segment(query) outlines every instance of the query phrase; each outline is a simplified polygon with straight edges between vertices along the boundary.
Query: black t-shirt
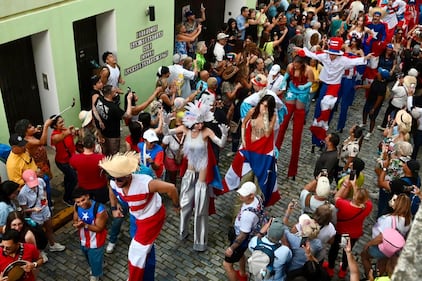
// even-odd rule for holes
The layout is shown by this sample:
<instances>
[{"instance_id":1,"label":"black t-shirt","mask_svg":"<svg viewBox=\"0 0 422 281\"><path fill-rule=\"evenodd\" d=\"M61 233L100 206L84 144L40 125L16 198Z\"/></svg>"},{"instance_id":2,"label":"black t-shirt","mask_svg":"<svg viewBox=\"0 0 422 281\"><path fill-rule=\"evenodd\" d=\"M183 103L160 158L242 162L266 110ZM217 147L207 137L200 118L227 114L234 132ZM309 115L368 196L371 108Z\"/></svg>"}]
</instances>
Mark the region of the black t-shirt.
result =
<instances>
[{"instance_id":1,"label":"black t-shirt","mask_svg":"<svg viewBox=\"0 0 422 281\"><path fill-rule=\"evenodd\" d=\"M317 160L314 170L314 177L318 176L322 169L327 169L328 175L328 177L330 181L334 178L336 170L337 170L338 162L338 154L337 150L332 150L334 151L327 151L323 152Z\"/></svg>"},{"instance_id":2,"label":"black t-shirt","mask_svg":"<svg viewBox=\"0 0 422 281\"><path fill-rule=\"evenodd\" d=\"M375 103L379 95L380 96L385 97L386 94L387 82L379 80L374 80L371 85L369 91L369 93L367 99L368 102L373 102Z\"/></svg>"},{"instance_id":3,"label":"black t-shirt","mask_svg":"<svg viewBox=\"0 0 422 281\"><path fill-rule=\"evenodd\" d=\"M104 97L100 96L96 101L95 106L105 126L105 129L101 131L104 137L109 138L120 138L120 121L125 113L126 112L113 102L107 101Z\"/></svg>"}]
</instances>

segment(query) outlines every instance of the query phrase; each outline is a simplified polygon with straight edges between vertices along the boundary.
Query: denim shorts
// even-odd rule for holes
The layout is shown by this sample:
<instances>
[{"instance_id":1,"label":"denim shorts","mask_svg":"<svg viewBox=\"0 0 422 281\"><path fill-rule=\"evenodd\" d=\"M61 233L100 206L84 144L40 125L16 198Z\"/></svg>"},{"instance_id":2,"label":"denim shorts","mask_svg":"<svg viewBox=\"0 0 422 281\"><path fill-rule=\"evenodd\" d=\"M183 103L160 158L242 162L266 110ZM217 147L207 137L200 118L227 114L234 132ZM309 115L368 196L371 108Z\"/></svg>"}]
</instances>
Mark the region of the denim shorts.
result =
<instances>
[{"instance_id":1,"label":"denim shorts","mask_svg":"<svg viewBox=\"0 0 422 281\"><path fill-rule=\"evenodd\" d=\"M378 249L380 248L376 245L374 246L370 246L368 249L369 254L374 258L378 260L381 259L388 258Z\"/></svg>"}]
</instances>

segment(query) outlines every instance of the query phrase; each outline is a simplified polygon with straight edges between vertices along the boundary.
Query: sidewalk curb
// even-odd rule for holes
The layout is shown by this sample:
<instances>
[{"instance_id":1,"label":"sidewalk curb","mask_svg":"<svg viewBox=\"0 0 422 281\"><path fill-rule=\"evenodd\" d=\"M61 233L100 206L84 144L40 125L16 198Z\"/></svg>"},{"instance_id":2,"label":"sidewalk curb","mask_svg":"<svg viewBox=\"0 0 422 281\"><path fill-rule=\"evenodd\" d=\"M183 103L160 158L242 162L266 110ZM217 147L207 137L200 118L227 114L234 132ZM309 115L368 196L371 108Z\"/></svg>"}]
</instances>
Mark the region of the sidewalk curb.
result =
<instances>
[{"instance_id":1,"label":"sidewalk curb","mask_svg":"<svg viewBox=\"0 0 422 281\"><path fill-rule=\"evenodd\" d=\"M60 211L52 217L52 223L54 231L58 230L59 228L63 226L67 223L72 220L74 209L74 207L70 206Z\"/></svg>"}]
</instances>

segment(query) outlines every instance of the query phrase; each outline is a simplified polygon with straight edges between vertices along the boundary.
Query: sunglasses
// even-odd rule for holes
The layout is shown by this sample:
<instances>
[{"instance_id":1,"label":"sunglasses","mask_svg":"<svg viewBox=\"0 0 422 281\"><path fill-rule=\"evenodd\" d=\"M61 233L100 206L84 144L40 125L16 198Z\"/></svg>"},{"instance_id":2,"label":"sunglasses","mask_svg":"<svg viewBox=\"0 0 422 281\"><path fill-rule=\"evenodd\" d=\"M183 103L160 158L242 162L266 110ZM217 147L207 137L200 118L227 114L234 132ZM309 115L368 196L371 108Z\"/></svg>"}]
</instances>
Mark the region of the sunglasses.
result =
<instances>
[{"instance_id":1,"label":"sunglasses","mask_svg":"<svg viewBox=\"0 0 422 281\"><path fill-rule=\"evenodd\" d=\"M110 181L111 180L114 180L116 182L123 182L131 176L129 174L128 176L120 177L115 177L109 176Z\"/></svg>"}]
</instances>

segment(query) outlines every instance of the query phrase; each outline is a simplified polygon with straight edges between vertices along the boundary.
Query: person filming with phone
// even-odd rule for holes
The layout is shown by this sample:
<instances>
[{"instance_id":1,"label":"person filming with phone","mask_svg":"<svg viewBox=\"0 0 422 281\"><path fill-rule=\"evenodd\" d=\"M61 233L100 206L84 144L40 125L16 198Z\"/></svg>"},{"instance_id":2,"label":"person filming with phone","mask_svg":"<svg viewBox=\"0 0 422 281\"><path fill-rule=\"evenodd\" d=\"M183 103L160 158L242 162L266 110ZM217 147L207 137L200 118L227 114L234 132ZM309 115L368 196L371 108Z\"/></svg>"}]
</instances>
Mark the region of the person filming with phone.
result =
<instances>
[{"instance_id":1,"label":"person filming with phone","mask_svg":"<svg viewBox=\"0 0 422 281\"><path fill-rule=\"evenodd\" d=\"M336 227L337 233L334 242L329 249L328 262L324 262L324 266L330 277L334 276L335 263L340 247L342 234L347 234L349 235L352 247L363 234L363 225L365 220L371 213L373 205L369 198L369 192L364 188L359 188L356 181L357 177L356 173L353 169L348 178L344 180L340 188L337 192L334 198L337 211L337 222ZM347 275L348 263L346 254L343 249L342 262L341 267L338 272L338 277L343 278ZM347 199L352 189L353 193L352 199Z\"/></svg>"}]
</instances>

